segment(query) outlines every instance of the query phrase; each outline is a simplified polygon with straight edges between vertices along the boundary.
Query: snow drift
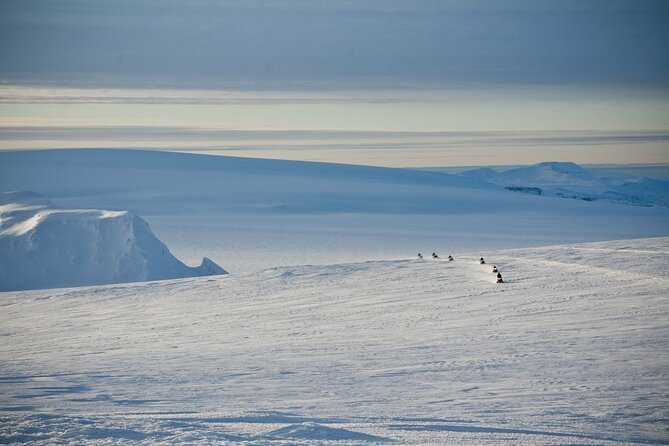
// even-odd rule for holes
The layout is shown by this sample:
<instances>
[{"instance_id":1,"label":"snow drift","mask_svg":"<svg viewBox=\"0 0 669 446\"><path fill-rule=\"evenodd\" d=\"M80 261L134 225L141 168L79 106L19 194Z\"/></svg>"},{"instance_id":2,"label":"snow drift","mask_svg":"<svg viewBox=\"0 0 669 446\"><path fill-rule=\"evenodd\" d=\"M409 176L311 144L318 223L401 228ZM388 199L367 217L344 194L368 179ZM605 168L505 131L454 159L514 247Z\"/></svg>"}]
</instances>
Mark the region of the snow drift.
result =
<instances>
[{"instance_id":1,"label":"snow drift","mask_svg":"<svg viewBox=\"0 0 669 446\"><path fill-rule=\"evenodd\" d=\"M66 210L53 206L49 200L38 194L30 192L0 192L0 291L61 287L168 279L208 275L225 274L224 270L205 257L199 267L188 267L171 254L168 248L156 237L143 219L128 211L82 210Z\"/></svg>"}]
</instances>

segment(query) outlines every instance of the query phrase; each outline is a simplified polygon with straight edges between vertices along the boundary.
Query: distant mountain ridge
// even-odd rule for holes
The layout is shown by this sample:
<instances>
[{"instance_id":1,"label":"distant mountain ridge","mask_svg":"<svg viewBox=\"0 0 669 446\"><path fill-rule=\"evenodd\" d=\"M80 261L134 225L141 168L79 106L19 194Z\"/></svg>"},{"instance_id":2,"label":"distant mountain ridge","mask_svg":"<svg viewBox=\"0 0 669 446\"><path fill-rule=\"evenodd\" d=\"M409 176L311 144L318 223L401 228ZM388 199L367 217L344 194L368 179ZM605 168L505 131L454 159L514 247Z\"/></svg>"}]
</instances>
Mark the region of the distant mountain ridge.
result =
<instances>
[{"instance_id":1,"label":"distant mountain ridge","mask_svg":"<svg viewBox=\"0 0 669 446\"><path fill-rule=\"evenodd\" d=\"M463 177L501 186L511 191L566 198L578 199L588 201L603 201L636 206L656 206L669 207L669 182L645 177L637 177L621 173L599 174L594 170L588 169L571 162L544 162L532 166L515 168L507 170L497 170L485 167L465 171L459 174Z\"/></svg>"}]
</instances>

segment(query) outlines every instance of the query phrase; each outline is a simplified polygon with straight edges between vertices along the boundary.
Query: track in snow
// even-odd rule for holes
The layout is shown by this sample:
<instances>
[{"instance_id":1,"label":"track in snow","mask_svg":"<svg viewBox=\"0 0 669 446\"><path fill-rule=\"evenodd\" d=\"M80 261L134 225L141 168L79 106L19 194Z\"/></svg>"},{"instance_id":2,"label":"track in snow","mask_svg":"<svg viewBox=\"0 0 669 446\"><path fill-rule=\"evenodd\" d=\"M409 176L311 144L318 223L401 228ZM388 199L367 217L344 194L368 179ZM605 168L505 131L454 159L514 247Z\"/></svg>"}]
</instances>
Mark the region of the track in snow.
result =
<instances>
[{"instance_id":1,"label":"track in snow","mask_svg":"<svg viewBox=\"0 0 669 446\"><path fill-rule=\"evenodd\" d=\"M402 444L619 444L623 443L662 444L669 442L667 400L669 281L665 275L669 238L664 238L455 255L456 262L410 259L321 266L274 268L254 274L120 285L1 294L0 399L2 440L77 443L84 441L138 442L218 442L299 444L395 442ZM491 265L498 265L508 283L495 285ZM486 257L488 265L477 265L479 255Z\"/></svg>"}]
</instances>

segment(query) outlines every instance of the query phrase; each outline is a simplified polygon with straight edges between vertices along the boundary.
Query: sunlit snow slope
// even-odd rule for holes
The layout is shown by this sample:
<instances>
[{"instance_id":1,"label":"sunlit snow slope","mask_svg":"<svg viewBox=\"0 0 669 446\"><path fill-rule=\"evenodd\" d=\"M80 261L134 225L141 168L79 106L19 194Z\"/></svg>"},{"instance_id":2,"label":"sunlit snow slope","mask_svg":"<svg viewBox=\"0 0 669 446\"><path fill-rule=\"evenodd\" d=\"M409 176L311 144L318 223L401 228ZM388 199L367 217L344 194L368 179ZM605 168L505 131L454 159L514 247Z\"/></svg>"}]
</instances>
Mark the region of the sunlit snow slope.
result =
<instances>
[{"instance_id":1,"label":"sunlit snow slope","mask_svg":"<svg viewBox=\"0 0 669 446\"><path fill-rule=\"evenodd\" d=\"M40 441L45 444L132 443L324 444L329 440L342 440L336 444L568 444L668 444L669 282L669 238L650 239L486 252L453 253L456 261L406 259L318 266L280 267L252 274L194 278L160 282L41 291L0 293L0 441ZM492 265L499 267L507 283L494 284ZM482 254L489 264L477 264Z\"/></svg>"},{"instance_id":2,"label":"sunlit snow slope","mask_svg":"<svg viewBox=\"0 0 669 446\"><path fill-rule=\"evenodd\" d=\"M31 192L0 192L0 291L116 283L199 276L226 273L218 265L205 258L199 267L188 267L172 255L166 246L157 239L145 221L128 211L76 210L62 209L52 205L45 197Z\"/></svg>"}]
</instances>

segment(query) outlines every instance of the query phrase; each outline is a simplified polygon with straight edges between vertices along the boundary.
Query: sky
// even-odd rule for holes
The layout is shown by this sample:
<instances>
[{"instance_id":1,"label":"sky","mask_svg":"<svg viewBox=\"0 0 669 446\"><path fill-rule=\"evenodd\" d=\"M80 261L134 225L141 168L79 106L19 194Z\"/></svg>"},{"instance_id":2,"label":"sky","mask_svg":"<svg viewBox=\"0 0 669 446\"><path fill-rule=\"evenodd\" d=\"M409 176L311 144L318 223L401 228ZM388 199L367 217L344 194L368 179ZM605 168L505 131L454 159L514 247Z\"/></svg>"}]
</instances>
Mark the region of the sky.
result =
<instances>
[{"instance_id":1,"label":"sky","mask_svg":"<svg viewBox=\"0 0 669 446\"><path fill-rule=\"evenodd\" d=\"M669 2L647 0L565 1L519 0L399 1L385 0L183 1L7 0L0 2L0 150L61 147L138 147L248 156L396 166L500 165L556 160L586 163L669 163Z\"/></svg>"}]
</instances>

